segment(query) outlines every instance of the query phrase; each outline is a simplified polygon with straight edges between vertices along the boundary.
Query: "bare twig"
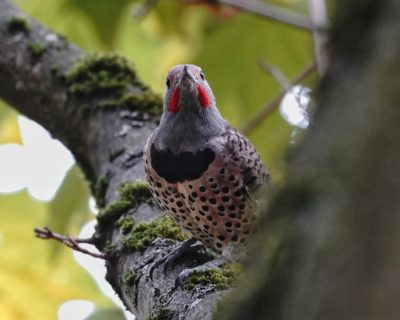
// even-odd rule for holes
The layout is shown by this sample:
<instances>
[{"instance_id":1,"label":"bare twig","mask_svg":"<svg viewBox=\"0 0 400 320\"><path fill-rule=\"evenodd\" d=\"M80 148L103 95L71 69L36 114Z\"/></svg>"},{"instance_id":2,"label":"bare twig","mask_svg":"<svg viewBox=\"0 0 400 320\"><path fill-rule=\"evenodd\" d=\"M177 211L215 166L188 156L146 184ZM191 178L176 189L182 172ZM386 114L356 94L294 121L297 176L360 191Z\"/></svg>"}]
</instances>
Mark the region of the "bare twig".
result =
<instances>
[{"instance_id":1,"label":"bare twig","mask_svg":"<svg viewBox=\"0 0 400 320\"><path fill-rule=\"evenodd\" d=\"M283 74L280 69L264 60L263 60L259 63L261 68L279 83L282 87L284 89L287 91L290 89L290 84L286 77Z\"/></svg>"},{"instance_id":2,"label":"bare twig","mask_svg":"<svg viewBox=\"0 0 400 320\"><path fill-rule=\"evenodd\" d=\"M138 19L143 19L156 5L158 0L145 0L138 4L138 5L135 9L133 15Z\"/></svg>"},{"instance_id":3,"label":"bare twig","mask_svg":"<svg viewBox=\"0 0 400 320\"><path fill-rule=\"evenodd\" d=\"M328 24L327 10L325 0L309 0L309 6L312 23L318 27L313 30L314 45L315 49L315 54L318 70L319 75L322 76L325 72L327 67L328 61L327 49L326 46L327 42L327 38L326 31Z\"/></svg>"},{"instance_id":4,"label":"bare twig","mask_svg":"<svg viewBox=\"0 0 400 320\"><path fill-rule=\"evenodd\" d=\"M286 89L282 89L280 93L277 95L254 115L244 127L241 131L245 134L250 134L257 126L261 124L270 113L277 107L287 91ZM316 63L314 62L299 73L293 80L290 84L290 88L291 87L297 84L303 80L313 72L316 68Z\"/></svg>"},{"instance_id":5,"label":"bare twig","mask_svg":"<svg viewBox=\"0 0 400 320\"><path fill-rule=\"evenodd\" d=\"M83 243L92 244L93 240L90 238L85 239L79 238L73 238L68 235L63 236L50 230L50 228L46 226L47 227L41 228L36 227L34 230L35 236L41 239L49 240L52 239L57 241L76 251L86 254L96 258L106 259L105 254L92 252L80 246L79 243Z\"/></svg>"},{"instance_id":6,"label":"bare twig","mask_svg":"<svg viewBox=\"0 0 400 320\"><path fill-rule=\"evenodd\" d=\"M300 14L257 0L217 0L218 3L228 5L266 18L298 28L306 30L313 30L313 25L311 20L307 16Z\"/></svg>"}]
</instances>

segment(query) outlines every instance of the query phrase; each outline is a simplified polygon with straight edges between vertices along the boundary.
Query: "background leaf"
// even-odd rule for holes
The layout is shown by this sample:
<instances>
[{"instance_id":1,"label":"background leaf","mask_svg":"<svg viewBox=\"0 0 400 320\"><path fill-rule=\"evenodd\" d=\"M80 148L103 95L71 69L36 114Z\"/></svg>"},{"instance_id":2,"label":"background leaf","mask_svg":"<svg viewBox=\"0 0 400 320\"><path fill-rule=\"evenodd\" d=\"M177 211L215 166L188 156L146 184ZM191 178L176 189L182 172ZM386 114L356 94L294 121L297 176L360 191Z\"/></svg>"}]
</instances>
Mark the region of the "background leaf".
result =
<instances>
[{"instance_id":1,"label":"background leaf","mask_svg":"<svg viewBox=\"0 0 400 320\"><path fill-rule=\"evenodd\" d=\"M88 201L90 193L86 182L79 168L75 164L67 173L63 181L54 198L48 206L47 222L46 224L54 231L61 234L65 234L69 233L73 230L77 230L84 222L88 220L89 214ZM47 243L51 246L51 258L55 259L62 247L59 243L52 241Z\"/></svg>"},{"instance_id":2,"label":"background leaf","mask_svg":"<svg viewBox=\"0 0 400 320\"><path fill-rule=\"evenodd\" d=\"M26 192L20 192L12 195L0 196L0 215L1 219L0 230L0 291L0 319L5 320L26 319L33 320L56 319L58 307L61 303L71 299L79 299L90 300L100 306L110 306L110 302L99 291L92 279L74 260L70 249L61 246L58 266L48 264L48 244L44 241L35 240L33 233L33 227L38 224L43 225L46 220L47 204L32 200Z\"/></svg>"}]
</instances>

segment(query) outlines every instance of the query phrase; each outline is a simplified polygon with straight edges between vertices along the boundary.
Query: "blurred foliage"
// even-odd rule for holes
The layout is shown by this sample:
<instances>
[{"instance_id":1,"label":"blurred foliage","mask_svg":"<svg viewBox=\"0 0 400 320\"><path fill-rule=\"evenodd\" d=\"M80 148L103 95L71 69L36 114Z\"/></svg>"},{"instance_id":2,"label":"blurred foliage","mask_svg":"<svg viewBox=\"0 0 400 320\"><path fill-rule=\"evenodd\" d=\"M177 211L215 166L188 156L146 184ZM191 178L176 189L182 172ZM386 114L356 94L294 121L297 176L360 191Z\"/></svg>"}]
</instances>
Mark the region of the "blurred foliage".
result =
<instances>
[{"instance_id":1,"label":"blurred foliage","mask_svg":"<svg viewBox=\"0 0 400 320\"><path fill-rule=\"evenodd\" d=\"M21 144L21 137L19 132L19 128L17 118L17 113L12 109L8 107L0 99L0 144L9 143L14 143Z\"/></svg>"},{"instance_id":2,"label":"blurred foliage","mask_svg":"<svg viewBox=\"0 0 400 320\"><path fill-rule=\"evenodd\" d=\"M88 220L89 216L88 199L90 194L88 186L84 179L80 170L77 166L73 166L67 173L61 186L58 190L54 198L51 202L48 207L47 221L46 225L50 227L55 232L62 234L69 233L71 229L81 225ZM58 243L53 241L48 243L52 246L51 260L52 259L56 258L61 251L62 246Z\"/></svg>"},{"instance_id":3,"label":"blurred foliage","mask_svg":"<svg viewBox=\"0 0 400 320\"><path fill-rule=\"evenodd\" d=\"M74 260L70 249L62 247L57 265L48 263L49 249L49 242L36 240L33 236L33 225L45 225L47 204L32 200L26 192L20 192L12 195L0 196L0 214L1 218L0 231L0 319L5 320L27 319L32 320L55 319L59 304L71 299L79 299L90 300L99 305L105 307L111 304L101 294L93 281L88 275Z\"/></svg>"},{"instance_id":4,"label":"blurred foliage","mask_svg":"<svg viewBox=\"0 0 400 320\"><path fill-rule=\"evenodd\" d=\"M169 68L178 63L195 63L202 67L213 90L222 113L235 127L243 128L252 116L278 93L281 89L274 79L260 69L259 60L265 60L281 69L288 79L292 78L313 60L312 38L309 33L230 8L205 5L189 5L177 0L159 0L146 16L137 19L134 14L142 2L131 0L13 0L18 6L55 31L69 38L71 42L88 51L117 51L134 61L139 76L160 94L164 91L165 75ZM71 252L58 245L32 239L32 228L37 225L48 224L58 232L76 234L87 217L87 188L75 167L67 175L65 181L50 205L33 201L24 192L0 197L0 214L2 218L0 244L2 251L0 270L0 319L46 319L53 319L59 304L70 298L85 298L101 305L105 304L90 279L71 259ZM275 111L257 128L252 133L250 137L268 166L275 181L283 179L284 156L292 130ZM7 109L0 102L0 144L20 141L15 112ZM307 0L271 0L268 2L307 14ZM120 315L112 316L111 310L102 310L89 319L121 319ZM55 254L60 249L57 266L48 264L50 253Z\"/></svg>"}]
</instances>

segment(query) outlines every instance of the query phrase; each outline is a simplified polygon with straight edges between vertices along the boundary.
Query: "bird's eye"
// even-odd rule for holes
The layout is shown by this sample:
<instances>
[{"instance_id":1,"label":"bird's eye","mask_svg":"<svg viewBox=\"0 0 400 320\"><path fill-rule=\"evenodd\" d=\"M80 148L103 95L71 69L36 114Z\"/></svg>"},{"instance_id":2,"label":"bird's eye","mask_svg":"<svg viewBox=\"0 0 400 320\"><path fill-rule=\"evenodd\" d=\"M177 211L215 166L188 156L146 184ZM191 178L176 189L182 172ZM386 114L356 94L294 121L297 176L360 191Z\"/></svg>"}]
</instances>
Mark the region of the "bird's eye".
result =
<instances>
[{"instance_id":1,"label":"bird's eye","mask_svg":"<svg viewBox=\"0 0 400 320\"><path fill-rule=\"evenodd\" d=\"M166 79L166 84L167 88L170 88L170 79Z\"/></svg>"},{"instance_id":2,"label":"bird's eye","mask_svg":"<svg viewBox=\"0 0 400 320\"><path fill-rule=\"evenodd\" d=\"M200 72L200 76L202 80L205 80L205 76L203 72Z\"/></svg>"}]
</instances>

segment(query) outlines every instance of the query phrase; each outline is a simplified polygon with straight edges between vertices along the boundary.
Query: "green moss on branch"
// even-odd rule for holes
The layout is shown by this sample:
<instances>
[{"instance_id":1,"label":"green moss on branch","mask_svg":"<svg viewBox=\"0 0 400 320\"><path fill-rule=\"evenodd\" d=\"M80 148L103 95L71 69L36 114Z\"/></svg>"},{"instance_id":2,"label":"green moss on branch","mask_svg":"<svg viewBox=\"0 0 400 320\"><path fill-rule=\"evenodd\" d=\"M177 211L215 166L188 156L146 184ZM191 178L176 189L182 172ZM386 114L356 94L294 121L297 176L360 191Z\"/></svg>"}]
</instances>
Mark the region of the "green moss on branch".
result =
<instances>
[{"instance_id":1,"label":"green moss on branch","mask_svg":"<svg viewBox=\"0 0 400 320\"><path fill-rule=\"evenodd\" d=\"M92 191L97 203L97 204L100 208L104 207L105 203L105 197L109 182L107 177L105 176L101 176L95 181L97 182L93 185L92 183Z\"/></svg>"},{"instance_id":2,"label":"green moss on branch","mask_svg":"<svg viewBox=\"0 0 400 320\"><path fill-rule=\"evenodd\" d=\"M123 241L123 249L128 252L138 251L137 250L141 251L152 244L157 238L168 239L178 241L182 241L186 239L186 235L182 232L181 228L176 225L169 217L165 216L150 223L142 223L137 225L129 234Z\"/></svg>"},{"instance_id":3,"label":"green moss on branch","mask_svg":"<svg viewBox=\"0 0 400 320\"><path fill-rule=\"evenodd\" d=\"M132 230L136 223L136 222L133 218L129 217L124 217L119 223L120 228L122 233L125 235L126 235Z\"/></svg>"},{"instance_id":4,"label":"green moss on branch","mask_svg":"<svg viewBox=\"0 0 400 320\"><path fill-rule=\"evenodd\" d=\"M27 35L31 32L31 27L26 17L20 16L13 16L9 19L8 24L8 31L11 33L19 33L19 32L23 33Z\"/></svg>"},{"instance_id":5,"label":"green moss on branch","mask_svg":"<svg viewBox=\"0 0 400 320\"><path fill-rule=\"evenodd\" d=\"M32 58L37 60L38 58L39 60L46 51L47 50L46 47L45 47L38 43L32 43L28 45L28 50Z\"/></svg>"},{"instance_id":6,"label":"green moss on branch","mask_svg":"<svg viewBox=\"0 0 400 320\"><path fill-rule=\"evenodd\" d=\"M208 285L213 285L216 289L220 290L224 290L228 289L234 285L237 281L239 277L242 272L242 267L237 263L231 263L225 265L219 269L208 269L200 271L196 271L189 276L185 281L184 288L187 290L193 290L196 286L201 285L205 286Z\"/></svg>"},{"instance_id":7,"label":"green moss on branch","mask_svg":"<svg viewBox=\"0 0 400 320\"><path fill-rule=\"evenodd\" d=\"M137 277L137 275L135 271L134 270L130 270L124 274L123 279L124 284L131 286L133 286L135 284Z\"/></svg>"},{"instance_id":8,"label":"green moss on branch","mask_svg":"<svg viewBox=\"0 0 400 320\"><path fill-rule=\"evenodd\" d=\"M85 57L84 59L78 61L75 65L66 75L66 80L71 94L83 99L88 99L96 101L96 106L103 109L112 108L128 109L134 111L140 111L155 115L160 115L162 108L162 99L140 81L133 66L128 60L121 56L114 54L102 55L98 54L94 54Z\"/></svg>"},{"instance_id":9,"label":"green moss on branch","mask_svg":"<svg viewBox=\"0 0 400 320\"><path fill-rule=\"evenodd\" d=\"M126 183L121 186L120 191L120 197L122 201L128 201L132 203L134 207L135 206L143 202L145 202L153 198L149 188L148 183L145 181L138 181L134 183Z\"/></svg>"},{"instance_id":10,"label":"green moss on branch","mask_svg":"<svg viewBox=\"0 0 400 320\"><path fill-rule=\"evenodd\" d=\"M149 316L146 320L172 320L173 316L171 310L168 308L161 308Z\"/></svg>"},{"instance_id":11,"label":"green moss on branch","mask_svg":"<svg viewBox=\"0 0 400 320\"><path fill-rule=\"evenodd\" d=\"M147 183L143 181L139 181L132 183L125 183L120 189L120 198L117 202L112 203L105 208L100 211L97 217L98 222L100 227L114 222L118 220L121 215L129 210L134 208L140 204L146 202L150 201L152 197Z\"/></svg>"}]
</instances>

